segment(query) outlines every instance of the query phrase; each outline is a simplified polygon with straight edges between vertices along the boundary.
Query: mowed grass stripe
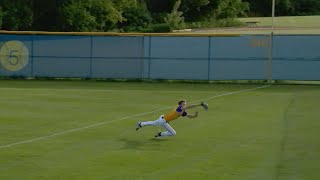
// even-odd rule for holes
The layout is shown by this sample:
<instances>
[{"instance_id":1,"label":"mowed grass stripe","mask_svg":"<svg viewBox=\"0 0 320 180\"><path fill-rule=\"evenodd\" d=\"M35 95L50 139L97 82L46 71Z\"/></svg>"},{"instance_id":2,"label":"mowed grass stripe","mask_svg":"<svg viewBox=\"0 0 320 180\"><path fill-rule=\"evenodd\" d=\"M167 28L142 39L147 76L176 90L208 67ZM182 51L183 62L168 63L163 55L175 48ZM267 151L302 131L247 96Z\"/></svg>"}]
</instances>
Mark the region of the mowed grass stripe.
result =
<instances>
[{"instance_id":1,"label":"mowed grass stripe","mask_svg":"<svg viewBox=\"0 0 320 180\"><path fill-rule=\"evenodd\" d=\"M287 112L288 122L288 139L283 152L284 156L280 162L279 179L316 179L320 177L318 171L312 170L318 160L319 155L317 138L319 134L317 130L319 98L320 86L272 86L272 87L209 100L210 110L206 112L199 109L199 118L193 120L183 119L170 123L177 131L177 137L156 140L152 137L158 128L144 128L136 132L134 128L135 122L139 120L154 120L166 110L110 124L75 132L71 135L52 138L48 141L37 141L32 143L0 150L0 179L115 179L246 179L276 179L283 133L283 123L285 110L294 95L295 101L290 106ZM121 100L130 99L123 107L127 107L126 113L131 114L155 107L163 107L171 104L174 98L184 98L194 100L200 99L207 95L216 94L249 88L253 86L239 85L192 86L179 84L174 88L187 89L187 93L183 95L167 93L155 93L150 97L144 93L130 93ZM174 87L157 84L157 90L167 90ZM123 109L120 108L113 110L122 116ZM195 92L199 88L207 91L207 93ZM141 103L136 99L142 98L147 102Z\"/></svg>"},{"instance_id":2,"label":"mowed grass stripe","mask_svg":"<svg viewBox=\"0 0 320 180\"><path fill-rule=\"evenodd\" d=\"M283 123L286 127L283 133L283 143L281 155L279 159L278 170L278 179L283 179L287 180L294 179L308 179L315 180L320 178L320 174L318 170L318 166L320 161L320 147L319 134L320 125L318 108L320 104L320 100L319 87L315 87L296 93L292 96L292 100L284 118Z\"/></svg>"},{"instance_id":3,"label":"mowed grass stripe","mask_svg":"<svg viewBox=\"0 0 320 180\"><path fill-rule=\"evenodd\" d=\"M98 126L105 124L108 124L113 122L127 119L137 117L156 112L167 109L172 108L172 106L168 106L162 108L147 112L133 115L128 116L120 118L116 118L113 120L105 121L96 123L81 127L67 130L60 132L54 133L47 135L30 139L29 140L25 140L0 146L0 149L6 148L21 144L29 143L40 140L46 139L52 137L58 136L82 130ZM199 102L199 101L211 99L229 95L236 94L248 91L257 90L255 89L265 88L269 86L261 86L259 87L251 88L233 92L224 93L222 94L209 97L208 97L204 99L193 101L195 102Z\"/></svg>"}]
</instances>

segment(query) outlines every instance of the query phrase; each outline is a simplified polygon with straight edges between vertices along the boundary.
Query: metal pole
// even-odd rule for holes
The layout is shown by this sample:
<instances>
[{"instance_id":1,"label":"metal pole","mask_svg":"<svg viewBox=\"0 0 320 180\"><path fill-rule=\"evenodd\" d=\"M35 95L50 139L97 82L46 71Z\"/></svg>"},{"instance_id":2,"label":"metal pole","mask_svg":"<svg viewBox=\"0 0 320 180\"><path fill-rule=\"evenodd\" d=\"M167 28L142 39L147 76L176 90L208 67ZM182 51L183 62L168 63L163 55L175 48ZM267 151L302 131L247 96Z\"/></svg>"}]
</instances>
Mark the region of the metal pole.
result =
<instances>
[{"instance_id":1,"label":"metal pole","mask_svg":"<svg viewBox=\"0 0 320 180\"><path fill-rule=\"evenodd\" d=\"M275 4L276 0L272 0L272 30L270 36L270 56L269 71L270 71L269 74L269 82L272 83L273 75L273 69L272 65L273 57L273 42L274 26L275 10Z\"/></svg>"},{"instance_id":2,"label":"metal pole","mask_svg":"<svg viewBox=\"0 0 320 180\"><path fill-rule=\"evenodd\" d=\"M149 36L149 40L148 51L148 79L151 80L151 49L152 43L151 45L152 36Z\"/></svg>"},{"instance_id":3,"label":"metal pole","mask_svg":"<svg viewBox=\"0 0 320 180\"><path fill-rule=\"evenodd\" d=\"M272 83L273 77L273 66L272 68L273 64L272 66L273 56L273 32L271 32L270 37L270 41L269 39L270 45L269 44L270 51L270 55L269 70L269 83Z\"/></svg>"},{"instance_id":4,"label":"metal pole","mask_svg":"<svg viewBox=\"0 0 320 180\"><path fill-rule=\"evenodd\" d=\"M142 40L141 51L141 58L140 56L141 62L141 78L142 80L145 79L145 67L144 69L145 63L145 52L144 48L145 44L144 45L145 41L145 36L142 36Z\"/></svg>"},{"instance_id":5,"label":"metal pole","mask_svg":"<svg viewBox=\"0 0 320 180\"><path fill-rule=\"evenodd\" d=\"M211 57L211 38L209 35L208 49L208 81L210 81L210 76L211 62L210 63Z\"/></svg>"},{"instance_id":6,"label":"metal pole","mask_svg":"<svg viewBox=\"0 0 320 180\"><path fill-rule=\"evenodd\" d=\"M274 24L275 10L275 0L272 0L272 33L274 29Z\"/></svg>"},{"instance_id":7,"label":"metal pole","mask_svg":"<svg viewBox=\"0 0 320 180\"><path fill-rule=\"evenodd\" d=\"M89 75L89 79L92 79L93 77L93 37L91 34L90 39L90 66Z\"/></svg>"}]
</instances>

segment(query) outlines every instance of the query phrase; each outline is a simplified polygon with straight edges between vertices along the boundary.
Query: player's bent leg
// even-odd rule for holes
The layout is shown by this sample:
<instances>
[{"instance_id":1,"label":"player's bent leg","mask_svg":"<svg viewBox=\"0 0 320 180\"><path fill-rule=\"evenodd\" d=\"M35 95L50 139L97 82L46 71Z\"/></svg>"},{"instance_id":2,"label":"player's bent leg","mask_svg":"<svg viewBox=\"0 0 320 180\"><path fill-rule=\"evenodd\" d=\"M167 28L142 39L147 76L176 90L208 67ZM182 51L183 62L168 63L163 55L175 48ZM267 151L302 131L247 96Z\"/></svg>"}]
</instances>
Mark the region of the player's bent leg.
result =
<instances>
[{"instance_id":1,"label":"player's bent leg","mask_svg":"<svg viewBox=\"0 0 320 180\"><path fill-rule=\"evenodd\" d=\"M168 131L159 133L160 136L175 136L176 135L176 131L167 123L165 123L164 122L163 127Z\"/></svg>"},{"instance_id":2,"label":"player's bent leg","mask_svg":"<svg viewBox=\"0 0 320 180\"><path fill-rule=\"evenodd\" d=\"M148 121L142 122L138 122L136 130L138 130L138 129L143 127L144 126L158 126L164 123L162 122L164 121L161 115L160 118L154 121Z\"/></svg>"},{"instance_id":3,"label":"player's bent leg","mask_svg":"<svg viewBox=\"0 0 320 180\"><path fill-rule=\"evenodd\" d=\"M164 119L163 121L162 116L160 116L159 119L158 119L154 121L148 121L142 122L140 123L142 127L145 126L158 126L164 123Z\"/></svg>"},{"instance_id":4,"label":"player's bent leg","mask_svg":"<svg viewBox=\"0 0 320 180\"><path fill-rule=\"evenodd\" d=\"M157 120L153 121L150 121L140 122L140 124L142 127L145 126L156 126L157 124Z\"/></svg>"},{"instance_id":5,"label":"player's bent leg","mask_svg":"<svg viewBox=\"0 0 320 180\"><path fill-rule=\"evenodd\" d=\"M137 124L136 129L136 131L140 129L141 127L142 129L142 126L140 120Z\"/></svg>"}]
</instances>

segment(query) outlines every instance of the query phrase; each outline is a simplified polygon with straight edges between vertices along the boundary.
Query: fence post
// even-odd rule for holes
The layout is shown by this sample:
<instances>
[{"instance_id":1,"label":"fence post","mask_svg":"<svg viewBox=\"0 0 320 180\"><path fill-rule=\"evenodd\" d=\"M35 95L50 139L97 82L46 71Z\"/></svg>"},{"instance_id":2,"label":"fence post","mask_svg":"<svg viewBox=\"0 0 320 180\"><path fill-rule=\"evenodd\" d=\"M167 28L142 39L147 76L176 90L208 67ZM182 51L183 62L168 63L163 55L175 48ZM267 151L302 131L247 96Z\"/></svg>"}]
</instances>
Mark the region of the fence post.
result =
<instances>
[{"instance_id":1,"label":"fence post","mask_svg":"<svg viewBox=\"0 0 320 180\"><path fill-rule=\"evenodd\" d=\"M273 66L272 68L273 54L273 32L271 32L270 37L270 54L269 61L270 59L269 66L269 82L271 85L273 78L273 68L272 70Z\"/></svg>"},{"instance_id":2,"label":"fence post","mask_svg":"<svg viewBox=\"0 0 320 180\"><path fill-rule=\"evenodd\" d=\"M31 59L31 77L34 77L34 35L31 35L31 57L30 55Z\"/></svg>"},{"instance_id":3,"label":"fence post","mask_svg":"<svg viewBox=\"0 0 320 180\"><path fill-rule=\"evenodd\" d=\"M208 47L208 81L210 81L210 71L211 67L210 69L211 65L211 36L209 36L208 44L209 42Z\"/></svg>"},{"instance_id":4,"label":"fence post","mask_svg":"<svg viewBox=\"0 0 320 180\"><path fill-rule=\"evenodd\" d=\"M151 44L152 36L149 36L149 41L148 56L148 79L151 80Z\"/></svg>"},{"instance_id":5,"label":"fence post","mask_svg":"<svg viewBox=\"0 0 320 180\"><path fill-rule=\"evenodd\" d=\"M93 78L92 75L93 61L93 56L92 58L93 54L93 38L91 34L90 37L90 65L89 74L89 78L92 79Z\"/></svg>"},{"instance_id":6,"label":"fence post","mask_svg":"<svg viewBox=\"0 0 320 180\"><path fill-rule=\"evenodd\" d=\"M145 36L142 36L141 51L141 58L140 56L141 63L141 78L142 80L145 79L145 70L144 72L145 67L144 69L145 63L144 49L144 45L145 41L144 43L145 39Z\"/></svg>"}]
</instances>

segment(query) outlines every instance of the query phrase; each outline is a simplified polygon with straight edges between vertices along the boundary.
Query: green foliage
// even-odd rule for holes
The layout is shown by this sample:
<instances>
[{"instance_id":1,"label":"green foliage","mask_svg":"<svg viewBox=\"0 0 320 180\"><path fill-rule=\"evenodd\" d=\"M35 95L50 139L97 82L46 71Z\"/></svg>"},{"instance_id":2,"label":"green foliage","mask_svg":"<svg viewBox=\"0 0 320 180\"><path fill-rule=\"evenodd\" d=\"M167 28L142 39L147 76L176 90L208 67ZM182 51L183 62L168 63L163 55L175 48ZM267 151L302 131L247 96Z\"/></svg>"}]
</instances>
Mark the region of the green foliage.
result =
<instances>
[{"instance_id":1,"label":"green foliage","mask_svg":"<svg viewBox=\"0 0 320 180\"><path fill-rule=\"evenodd\" d=\"M163 23L165 16L166 18L167 13L170 13L172 10L176 0L145 0L147 7L148 11L149 10L152 17L152 23L156 24L160 24Z\"/></svg>"},{"instance_id":2,"label":"green foliage","mask_svg":"<svg viewBox=\"0 0 320 180\"><path fill-rule=\"evenodd\" d=\"M260 1L254 0L244 0L244 1L249 3L250 12L249 13L250 16L269 16L271 15L272 1L273 0L258 0Z\"/></svg>"},{"instance_id":3,"label":"green foliage","mask_svg":"<svg viewBox=\"0 0 320 180\"><path fill-rule=\"evenodd\" d=\"M291 0L277 0L276 2L277 12L276 10L277 14L284 14L284 15L289 13L292 10L293 6L292 8L292 4Z\"/></svg>"},{"instance_id":4,"label":"green foliage","mask_svg":"<svg viewBox=\"0 0 320 180\"><path fill-rule=\"evenodd\" d=\"M212 19L203 21L195 22L186 23L186 28L192 28L190 29L201 28L208 28L225 27L232 27L243 26L244 24L244 23L236 19L232 18L228 18L226 19Z\"/></svg>"},{"instance_id":5,"label":"green foliage","mask_svg":"<svg viewBox=\"0 0 320 180\"><path fill-rule=\"evenodd\" d=\"M209 19L216 18L220 19L225 18L234 18L240 16L245 16L249 6L248 3L242 2L242 0L183 0L182 3L182 11L183 11L187 21L203 21Z\"/></svg>"},{"instance_id":6,"label":"green foliage","mask_svg":"<svg viewBox=\"0 0 320 180\"><path fill-rule=\"evenodd\" d=\"M291 14L289 15L320 15L320 0L291 0L291 5L292 9L291 10Z\"/></svg>"},{"instance_id":7,"label":"green foliage","mask_svg":"<svg viewBox=\"0 0 320 180\"><path fill-rule=\"evenodd\" d=\"M235 18L239 16L245 16L246 14L246 10L247 12L249 8L249 4L248 3L244 3L240 0L221 0L215 12L215 17L218 19Z\"/></svg>"},{"instance_id":8,"label":"green foliage","mask_svg":"<svg viewBox=\"0 0 320 180\"><path fill-rule=\"evenodd\" d=\"M197 13L192 16L197 17L195 20L202 21L216 18L215 16L215 12L219 5L220 1L221 0L209 0L209 4L205 6L201 7L201 13Z\"/></svg>"},{"instance_id":9,"label":"green foliage","mask_svg":"<svg viewBox=\"0 0 320 180\"><path fill-rule=\"evenodd\" d=\"M97 23L96 25L95 17L93 17L87 9L86 10L85 4L78 2L73 2L61 8L61 26L63 31L93 31L97 30L96 27Z\"/></svg>"},{"instance_id":10,"label":"green foliage","mask_svg":"<svg viewBox=\"0 0 320 180\"><path fill-rule=\"evenodd\" d=\"M162 24L153 24L146 28L141 30L141 32L150 33L164 33L171 32L171 28L170 28L169 24L165 23L160 23Z\"/></svg>"},{"instance_id":11,"label":"green foliage","mask_svg":"<svg viewBox=\"0 0 320 180\"><path fill-rule=\"evenodd\" d=\"M202 18L203 17L203 13L202 9L208 5L209 5L210 1L211 0L182 0L181 10L183 11L185 16L186 20L198 20Z\"/></svg>"},{"instance_id":12,"label":"green foliage","mask_svg":"<svg viewBox=\"0 0 320 180\"><path fill-rule=\"evenodd\" d=\"M180 29L184 27L184 17L182 17L183 13L184 12L178 11L178 10L180 6L181 2L182 1L178 0L175 4L171 13L168 13L164 19L164 22L169 25L170 29L172 30L176 29Z\"/></svg>"},{"instance_id":13,"label":"green foliage","mask_svg":"<svg viewBox=\"0 0 320 180\"><path fill-rule=\"evenodd\" d=\"M310 15L319 15L320 13L320 1L318 0L276 0L276 16L283 16ZM250 4L250 15L257 16L271 16L272 2L271 0L243 0Z\"/></svg>"},{"instance_id":14,"label":"green foliage","mask_svg":"<svg viewBox=\"0 0 320 180\"><path fill-rule=\"evenodd\" d=\"M122 22L123 18L121 14L110 1L106 0L73 0L65 5L60 9L61 15L61 19L60 17L62 29L65 31L107 31L112 29L116 27L117 23Z\"/></svg>"},{"instance_id":15,"label":"green foliage","mask_svg":"<svg viewBox=\"0 0 320 180\"><path fill-rule=\"evenodd\" d=\"M156 13L161 13L165 12L166 13L171 11L176 1L177 0L145 0L147 7L151 12Z\"/></svg>"},{"instance_id":16,"label":"green foliage","mask_svg":"<svg viewBox=\"0 0 320 180\"><path fill-rule=\"evenodd\" d=\"M156 24L160 24L164 22L164 18L166 17L168 13L167 12L163 12L161 13L151 13L152 17L152 23Z\"/></svg>"},{"instance_id":17,"label":"green foliage","mask_svg":"<svg viewBox=\"0 0 320 180\"><path fill-rule=\"evenodd\" d=\"M201 22L203 27L205 23L211 26L223 26L236 25L237 23L229 19L240 17L248 16L271 16L271 12L272 0L172 0L45 0L0 0L0 28L7 30L30 30L53 31L107 31L134 32L154 30L161 31L165 25L158 25L166 22L171 30L184 28L185 20L189 25L193 22ZM276 0L276 16L280 16L311 15L320 14L320 0ZM152 24L156 24L157 28L153 28Z\"/></svg>"},{"instance_id":18,"label":"green foliage","mask_svg":"<svg viewBox=\"0 0 320 180\"><path fill-rule=\"evenodd\" d=\"M33 30L50 31L62 31L61 26L59 22L59 18L63 18L65 17L61 17L59 9L63 6L63 4L71 0L33 0L34 21L33 26L32 25Z\"/></svg>"},{"instance_id":19,"label":"green foliage","mask_svg":"<svg viewBox=\"0 0 320 180\"><path fill-rule=\"evenodd\" d=\"M2 11L0 16L2 16L2 28L8 30L29 30L33 23L33 16L32 5L33 1L31 0L26 0L22 1L18 0L1 0L0 3L1 8L2 6Z\"/></svg>"},{"instance_id":20,"label":"green foliage","mask_svg":"<svg viewBox=\"0 0 320 180\"><path fill-rule=\"evenodd\" d=\"M0 5L0 30L2 26L2 21L5 14L2 10L2 8Z\"/></svg>"},{"instance_id":21,"label":"green foliage","mask_svg":"<svg viewBox=\"0 0 320 180\"><path fill-rule=\"evenodd\" d=\"M122 12L123 12L122 15L124 19L119 25L118 27L126 31L139 31L139 29L145 28L151 23L152 19L152 18L149 12L145 3L144 2L140 2L140 3L136 0L115 0L114 3L118 9Z\"/></svg>"}]
</instances>

